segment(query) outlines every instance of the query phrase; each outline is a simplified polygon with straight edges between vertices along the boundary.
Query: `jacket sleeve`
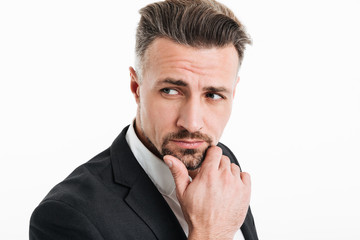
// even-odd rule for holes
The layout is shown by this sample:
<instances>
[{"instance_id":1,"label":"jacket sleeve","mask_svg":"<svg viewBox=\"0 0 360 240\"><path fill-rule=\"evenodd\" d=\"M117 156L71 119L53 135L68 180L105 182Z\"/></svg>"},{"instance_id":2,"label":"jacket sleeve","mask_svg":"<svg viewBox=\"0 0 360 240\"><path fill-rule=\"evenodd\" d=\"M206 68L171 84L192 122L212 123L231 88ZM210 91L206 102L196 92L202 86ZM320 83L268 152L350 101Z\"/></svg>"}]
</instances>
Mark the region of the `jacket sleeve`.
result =
<instances>
[{"instance_id":1,"label":"jacket sleeve","mask_svg":"<svg viewBox=\"0 0 360 240\"><path fill-rule=\"evenodd\" d=\"M85 239L94 240L102 240L104 239L97 229L85 215L64 202L53 200L46 200L39 205L34 211L30 219L29 240L46 240L50 239L57 240L66 240L70 239L75 240Z\"/></svg>"}]
</instances>

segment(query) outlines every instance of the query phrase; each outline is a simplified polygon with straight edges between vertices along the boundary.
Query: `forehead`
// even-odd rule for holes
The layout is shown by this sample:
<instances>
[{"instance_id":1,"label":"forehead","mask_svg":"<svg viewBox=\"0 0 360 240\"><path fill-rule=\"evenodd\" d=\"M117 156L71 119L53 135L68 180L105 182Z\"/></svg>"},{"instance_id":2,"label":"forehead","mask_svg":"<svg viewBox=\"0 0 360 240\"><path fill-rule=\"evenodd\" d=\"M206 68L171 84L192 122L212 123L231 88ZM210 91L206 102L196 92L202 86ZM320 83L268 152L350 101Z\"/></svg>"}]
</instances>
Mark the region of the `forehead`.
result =
<instances>
[{"instance_id":1,"label":"forehead","mask_svg":"<svg viewBox=\"0 0 360 240\"><path fill-rule=\"evenodd\" d=\"M189 82L196 81L216 82L220 81L225 82L232 82L236 80L239 62L237 51L233 45L228 45L223 47L201 48L196 48L179 44L164 38L159 38L154 40L145 53L143 73L144 79L149 79L152 81L161 80L165 78L170 78L177 79Z\"/></svg>"}]
</instances>

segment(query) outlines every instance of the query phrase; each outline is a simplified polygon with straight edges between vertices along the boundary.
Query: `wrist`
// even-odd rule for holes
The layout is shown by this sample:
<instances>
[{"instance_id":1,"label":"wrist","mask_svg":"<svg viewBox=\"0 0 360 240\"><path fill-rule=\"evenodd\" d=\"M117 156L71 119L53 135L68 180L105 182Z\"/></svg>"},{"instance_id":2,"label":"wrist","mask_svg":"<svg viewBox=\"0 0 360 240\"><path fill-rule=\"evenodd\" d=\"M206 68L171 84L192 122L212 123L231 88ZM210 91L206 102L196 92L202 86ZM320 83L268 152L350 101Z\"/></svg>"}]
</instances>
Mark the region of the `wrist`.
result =
<instances>
[{"instance_id":1,"label":"wrist","mask_svg":"<svg viewBox=\"0 0 360 240\"><path fill-rule=\"evenodd\" d=\"M224 235L222 234L212 234L206 230L205 231L191 230L189 231L188 240L233 240L233 237Z\"/></svg>"}]
</instances>

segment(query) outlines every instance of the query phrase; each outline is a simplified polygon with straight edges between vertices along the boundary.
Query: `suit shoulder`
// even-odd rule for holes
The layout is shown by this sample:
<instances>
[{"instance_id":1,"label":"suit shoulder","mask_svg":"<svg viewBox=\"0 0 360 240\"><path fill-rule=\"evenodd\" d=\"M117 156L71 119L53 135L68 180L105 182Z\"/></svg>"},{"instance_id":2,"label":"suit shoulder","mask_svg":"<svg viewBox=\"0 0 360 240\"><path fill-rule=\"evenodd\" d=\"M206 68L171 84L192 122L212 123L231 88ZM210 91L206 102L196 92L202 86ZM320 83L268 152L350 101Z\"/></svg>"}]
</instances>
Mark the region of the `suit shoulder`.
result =
<instances>
[{"instance_id":1,"label":"suit shoulder","mask_svg":"<svg viewBox=\"0 0 360 240\"><path fill-rule=\"evenodd\" d=\"M112 170L109 151L108 149L101 153L96 156L86 163L78 167L67 177L61 182L52 188L43 201L44 202L51 200L65 203L69 205L78 209L83 208L84 203L88 202L88 199L92 199L105 191L106 185L110 185L112 181Z\"/></svg>"},{"instance_id":2,"label":"suit shoulder","mask_svg":"<svg viewBox=\"0 0 360 240\"><path fill-rule=\"evenodd\" d=\"M31 217L30 221L29 236L30 240L49 239L104 239L101 234L95 226L89 219L87 216L66 203L55 200L45 200L35 209Z\"/></svg>"}]
</instances>

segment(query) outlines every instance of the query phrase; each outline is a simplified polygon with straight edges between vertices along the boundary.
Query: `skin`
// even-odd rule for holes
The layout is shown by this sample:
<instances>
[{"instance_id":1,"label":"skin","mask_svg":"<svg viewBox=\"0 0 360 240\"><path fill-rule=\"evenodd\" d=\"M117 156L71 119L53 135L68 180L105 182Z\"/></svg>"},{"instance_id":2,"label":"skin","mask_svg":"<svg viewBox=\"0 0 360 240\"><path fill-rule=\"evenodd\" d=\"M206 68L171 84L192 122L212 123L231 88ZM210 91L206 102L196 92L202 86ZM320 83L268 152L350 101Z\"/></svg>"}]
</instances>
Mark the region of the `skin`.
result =
<instances>
[{"instance_id":1,"label":"skin","mask_svg":"<svg viewBox=\"0 0 360 240\"><path fill-rule=\"evenodd\" d=\"M189 227L189 240L232 240L235 234L244 222L250 202L251 184L250 177L247 173L241 172L238 166L230 162L229 158L223 155L220 147L212 146L207 152L206 157L202 166L194 179L190 182L185 165L178 159L169 155L165 156L164 160L169 167L175 180L177 197Z\"/></svg>"},{"instance_id":2,"label":"skin","mask_svg":"<svg viewBox=\"0 0 360 240\"><path fill-rule=\"evenodd\" d=\"M130 68L131 78L131 89L134 94L138 107L136 119L136 131L141 141L156 155L161 157L167 153L178 157L189 167L196 168L202 159L204 151L211 145L217 144L229 119L237 83L238 57L235 48L231 45L221 48L209 48L197 49L177 44L167 39L161 38L155 40L146 51L145 56L146 60L141 83L134 70ZM169 134L176 134L182 131L186 133L184 137L179 138L169 137ZM191 149L192 154L184 154L184 149ZM168 152L163 151L165 139L169 139L165 147Z\"/></svg>"},{"instance_id":3,"label":"skin","mask_svg":"<svg viewBox=\"0 0 360 240\"><path fill-rule=\"evenodd\" d=\"M138 107L135 123L135 130L139 138L148 149L165 161L173 175L177 189L177 195L186 220L189 226L189 239L231 239L243 222L248 208L250 196L250 179L246 173L240 173L239 167L231 163L227 157L222 155L221 149L216 146L230 117L236 86L239 80L237 76L238 68L238 55L233 45L229 45L219 48L195 48L178 44L163 38L158 38L153 41L145 53L145 60L141 80L137 76L134 69L130 67L131 89ZM189 182L189 174L193 178L193 182ZM187 170L197 168L195 171Z\"/></svg>"}]
</instances>

